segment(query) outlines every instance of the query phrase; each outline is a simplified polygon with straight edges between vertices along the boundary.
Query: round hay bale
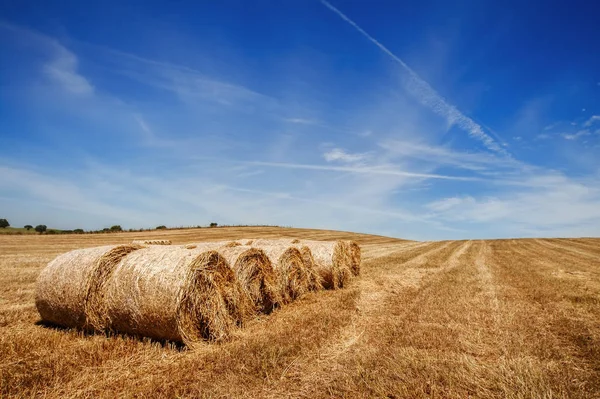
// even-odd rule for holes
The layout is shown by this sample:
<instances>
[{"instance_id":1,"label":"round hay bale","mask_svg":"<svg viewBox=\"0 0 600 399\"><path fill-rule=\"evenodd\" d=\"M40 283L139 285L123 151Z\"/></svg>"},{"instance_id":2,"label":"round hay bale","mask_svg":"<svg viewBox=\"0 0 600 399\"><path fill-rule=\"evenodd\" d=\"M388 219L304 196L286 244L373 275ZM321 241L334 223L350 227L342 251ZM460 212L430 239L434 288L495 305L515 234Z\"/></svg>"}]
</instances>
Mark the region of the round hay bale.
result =
<instances>
[{"instance_id":1,"label":"round hay bale","mask_svg":"<svg viewBox=\"0 0 600 399\"><path fill-rule=\"evenodd\" d=\"M350 267L352 272L354 276L358 276L360 274L361 264L361 250L359 245L354 241L344 241L344 242L348 249L350 258L349 257L350 263Z\"/></svg>"},{"instance_id":2,"label":"round hay bale","mask_svg":"<svg viewBox=\"0 0 600 399\"><path fill-rule=\"evenodd\" d=\"M169 240L134 240L133 239L132 244L137 245L171 245L171 241Z\"/></svg>"},{"instance_id":3,"label":"round hay bale","mask_svg":"<svg viewBox=\"0 0 600 399\"><path fill-rule=\"evenodd\" d=\"M236 245L232 246L227 242L206 242L204 243L197 243L198 247L207 250L215 250L225 258L230 264L242 286L249 296L254 304L252 314L259 312L268 313L272 311L283 302L278 285L277 275L270 260L262 250L242 245ZM241 316L244 317L244 311Z\"/></svg>"},{"instance_id":4,"label":"round hay bale","mask_svg":"<svg viewBox=\"0 0 600 399\"><path fill-rule=\"evenodd\" d=\"M314 269L320 277L320 282L325 289L334 289L343 288L351 279L353 275L352 268L354 267L360 270L360 247L349 245L344 241L321 241L309 240L287 239L276 239L274 240L256 240L255 245L259 246L276 244L281 245L289 244L298 248L307 247L311 252L314 263ZM359 262L353 266L351 251L358 251L354 256L354 260Z\"/></svg>"},{"instance_id":5,"label":"round hay bale","mask_svg":"<svg viewBox=\"0 0 600 399\"><path fill-rule=\"evenodd\" d=\"M235 315L237 307L246 307L249 300L225 258L216 252L198 248L188 249L183 246L164 247L160 246L151 246L130 254L119 263L105 284L103 317L107 320L111 330L130 334L150 337L155 339L182 342L190 346L204 339L216 341L227 339L237 322Z\"/></svg>"},{"instance_id":6,"label":"round hay bale","mask_svg":"<svg viewBox=\"0 0 600 399\"><path fill-rule=\"evenodd\" d=\"M42 271L37 279L35 303L42 320L65 327L92 329L95 312L94 306L98 304L99 292L119 261L125 256L142 247L135 245L120 245L118 246L106 246L76 250L60 255L48 264Z\"/></svg>"},{"instance_id":7,"label":"round hay bale","mask_svg":"<svg viewBox=\"0 0 600 399\"><path fill-rule=\"evenodd\" d=\"M309 287L308 287L310 291L315 291L323 289L323 285L324 283L323 279L316 269L316 262L309 247L303 245L298 247L299 248L305 267L308 273L309 279Z\"/></svg>"},{"instance_id":8,"label":"round hay bale","mask_svg":"<svg viewBox=\"0 0 600 399\"><path fill-rule=\"evenodd\" d=\"M278 282L280 291L285 302L290 302L300 297L310 290L311 283L310 279L310 275L306 267L301 253L297 248L284 244L273 244L271 245L260 245L260 249L267 255L273 265L278 277Z\"/></svg>"},{"instance_id":9,"label":"round hay bale","mask_svg":"<svg viewBox=\"0 0 600 399\"><path fill-rule=\"evenodd\" d=\"M327 289L336 289L345 287L351 279L353 274L351 270L350 261L350 257L348 253L348 247L341 241L333 241L329 242L321 241L304 241L301 243L309 248L315 261L316 269L323 280L323 286Z\"/></svg>"}]
</instances>

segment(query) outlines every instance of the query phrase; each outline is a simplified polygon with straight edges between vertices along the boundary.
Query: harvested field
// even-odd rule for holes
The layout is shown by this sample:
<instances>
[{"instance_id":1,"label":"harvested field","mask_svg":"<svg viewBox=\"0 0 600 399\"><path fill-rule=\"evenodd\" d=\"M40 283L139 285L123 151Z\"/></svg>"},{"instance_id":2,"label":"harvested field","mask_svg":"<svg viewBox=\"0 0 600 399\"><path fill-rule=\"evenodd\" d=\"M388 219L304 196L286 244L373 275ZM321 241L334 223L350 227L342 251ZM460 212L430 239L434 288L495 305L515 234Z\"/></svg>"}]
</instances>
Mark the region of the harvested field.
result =
<instances>
[{"instance_id":1,"label":"harvested field","mask_svg":"<svg viewBox=\"0 0 600 399\"><path fill-rule=\"evenodd\" d=\"M220 228L158 231L140 236L135 233L59 236L0 236L0 397L211 397L301 397L490 398L600 398L600 239L533 239L474 241L414 242L375 236L329 231L271 228ZM261 238L353 240L361 245L363 260L360 276L353 278L345 289L305 293L304 297L268 315L249 321L244 330L234 330L231 341L184 350L165 343L125 335L110 337L37 325L39 318L35 305L35 282L42 268L58 254L77 248L131 243L133 239L165 239L177 244L209 240L247 242L240 237Z\"/></svg>"}]
</instances>

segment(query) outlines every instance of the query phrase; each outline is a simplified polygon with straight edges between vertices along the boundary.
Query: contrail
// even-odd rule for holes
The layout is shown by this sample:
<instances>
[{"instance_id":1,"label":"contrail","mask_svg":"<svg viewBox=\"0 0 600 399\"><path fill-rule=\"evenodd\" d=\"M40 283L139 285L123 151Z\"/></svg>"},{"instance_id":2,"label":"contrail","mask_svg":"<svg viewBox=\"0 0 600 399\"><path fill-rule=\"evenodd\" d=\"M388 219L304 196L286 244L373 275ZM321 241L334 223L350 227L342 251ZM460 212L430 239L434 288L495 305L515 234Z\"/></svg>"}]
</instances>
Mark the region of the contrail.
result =
<instances>
[{"instance_id":1,"label":"contrail","mask_svg":"<svg viewBox=\"0 0 600 399\"><path fill-rule=\"evenodd\" d=\"M327 171L346 172L360 174L385 175L403 177L422 179L438 179L447 180L470 181L479 181L483 179L474 177L453 176L434 174L409 172L395 169L387 169L379 167L373 167L365 166L357 167L335 166L329 166L304 164L269 162L255 161L242 162L249 165L254 165L270 167L275 167L293 169L320 170Z\"/></svg>"},{"instance_id":2,"label":"contrail","mask_svg":"<svg viewBox=\"0 0 600 399\"><path fill-rule=\"evenodd\" d=\"M470 118L461 113L456 107L450 104L425 81L416 73L401 59L359 26L352 20L331 4L325 0L320 0L321 3L353 27L360 33L395 61L408 73L409 77L408 90L414 94L422 104L428 107L437 114L443 117L451 124L455 124L459 127L464 130L472 137L482 142L487 149L500 153L506 156L511 156L494 139L484 132L482 127Z\"/></svg>"}]
</instances>

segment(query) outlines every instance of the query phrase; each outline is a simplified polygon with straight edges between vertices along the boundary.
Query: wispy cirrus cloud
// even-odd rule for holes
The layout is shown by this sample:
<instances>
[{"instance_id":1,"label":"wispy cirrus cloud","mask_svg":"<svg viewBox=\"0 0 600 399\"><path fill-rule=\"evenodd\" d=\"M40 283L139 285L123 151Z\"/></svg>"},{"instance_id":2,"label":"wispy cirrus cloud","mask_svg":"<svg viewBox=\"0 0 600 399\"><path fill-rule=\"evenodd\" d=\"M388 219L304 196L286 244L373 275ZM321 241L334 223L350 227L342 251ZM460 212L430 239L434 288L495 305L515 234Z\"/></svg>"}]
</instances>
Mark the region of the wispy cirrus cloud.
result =
<instances>
[{"instance_id":1,"label":"wispy cirrus cloud","mask_svg":"<svg viewBox=\"0 0 600 399\"><path fill-rule=\"evenodd\" d=\"M42 49L42 51L48 53L49 60L43 64L42 69L45 75L49 80L68 92L77 95L88 95L94 93L94 86L78 70L79 62L78 57L59 42L53 38L32 30L8 23L4 21L0 21L0 29L18 35L20 39L32 42Z\"/></svg>"},{"instance_id":2,"label":"wispy cirrus cloud","mask_svg":"<svg viewBox=\"0 0 600 399\"><path fill-rule=\"evenodd\" d=\"M323 154L323 158L328 162L340 161L350 163L362 161L367 159L368 155L363 153L364 154L358 153L349 153L342 149L338 148L333 148Z\"/></svg>"},{"instance_id":3,"label":"wispy cirrus cloud","mask_svg":"<svg viewBox=\"0 0 600 399\"><path fill-rule=\"evenodd\" d=\"M590 127L595 123L596 123L600 122L600 115L593 115L582 125L585 127Z\"/></svg>"},{"instance_id":4,"label":"wispy cirrus cloud","mask_svg":"<svg viewBox=\"0 0 600 399\"><path fill-rule=\"evenodd\" d=\"M564 139L569 140L576 140L584 136L588 136L591 134L589 130L585 129L584 130L580 130L575 133L569 134L565 133L561 135Z\"/></svg>"},{"instance_id":5,"label":"wispy cirrus cloud","mask_svg":"<svg viewBox=\"0 0 600 399\"><path fill-rule=\"evenodd\" d=\"M461 112L453 105L449 103L432 87L415 72L399 57L368 33L351 19L326 0L321 0L322 4L337 15L343 20L349 24L386 54L399 64L408 75L407 89L413 95L424 105L437 114L445 118L449 125L455 125L469 134L469 136L478 140L487 148L492 151L496 152L505 156L509 156L508 152L497 142L481 128L483 127Z\"/></svg>"},{"instance_id":6,"label":"wispy cirrus cloud","mask_svg":"<svg viewBox=\"0 0 600 399\"><path fill-rule=\"evenodd\" d=\"M515 236L528 235L572 235L578 226L580 233L600 234L600 189L597 181L578 181L567 177L557 172L539 172L522 178L523 189L480 196L469 195L449 197L433 201L424 207L432 212L430 217L455 223L468 223L474 225L481 225L488 229ZM493 222L493 229L489 228Z\"/></svg>"},{"instance_id":7,"label":"wispy cirrus cloud","mask_svg":"<svg viewBox=\"0 0 600 399\"><path fill-rule=\"evenodd\" d=\"M371 166L341 166L319 165L308 164L288 163L265 162L259 161L244 162L253 165L257 165L276 168L293 169L301 169L319 171L342 172L357 174L378 175L382 175L421 179L436 179L445 180L468 181L482 180L476 177L455 176L438 174L411 172L395 169L385 165Z\"/></svg>"},{"instance_id":8,"label":"wispy cirrus cloud","mask_svg":"<svg viewBox=\"0 0 600 399\"><path fill-rule=\"evenodd\" d=\"M55 82L62 86L66 90L74 94L81 95L88 95L94 93L94 88L90 82L78 72L78 59L74 54L58 43L54 43L53 46L55 49L56 53L53 59L44 65L44 71L47 76Z\"/></svg>"},{"instance_id":9,"label":"wispy cirrus cloud","mask_svg":"<svg viewBox=\"0 0 600 399\"><path fill-rule=\"evenodd\" d=\"M447 146L436 145L400 140L388 139L378 143L379 147L383 149L392 157L406 159L414 159L426 162L435 165L447 165L475 171L481 171L491 169L519 167L519 163L511 158L501 157L488 153L480 152L466 152L457 150Z\"/></svg>"}]
</instances>

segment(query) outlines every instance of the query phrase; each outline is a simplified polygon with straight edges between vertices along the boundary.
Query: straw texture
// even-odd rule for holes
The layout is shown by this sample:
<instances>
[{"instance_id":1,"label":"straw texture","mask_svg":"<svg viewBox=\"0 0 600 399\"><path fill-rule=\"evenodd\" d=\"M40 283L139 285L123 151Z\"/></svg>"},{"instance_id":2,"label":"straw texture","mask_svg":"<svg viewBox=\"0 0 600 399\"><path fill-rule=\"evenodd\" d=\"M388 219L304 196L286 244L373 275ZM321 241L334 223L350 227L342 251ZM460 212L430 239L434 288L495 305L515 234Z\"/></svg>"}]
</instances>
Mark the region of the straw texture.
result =
<instances>
[{"instance_id":1,"label":"straw texture","mask_svg":"<svg viewBox=\"0 0 600 399\"><path fill-rule=\"evenodd\" d=\"M141 247L134 245L122 245L118 246L106 246L76 250L60 255L46 266L39 275L36 286L36 306L43 320L60 326L90 329L94 327L88 322L93 318L90 303L95 303L98 293L105 281L121 258Z\"/></svg>"},{"instance_id":2,"label":"straw texture","mask_svg":"<svg viewBox=\"0 0 600 399\"><path fill-rule=\"evenodd\" d=\"M203 339L220 340L228 338L237 321L235 315L230 311L246 301L245 293L225 259L215 251L207 251L200 248L188 249L183 246L164 247L160 246L151 246L132 253L121 261L105 284L103 315L111 330L154 338L182 342L191 345Z\"/></svg>"}]
</instances>

